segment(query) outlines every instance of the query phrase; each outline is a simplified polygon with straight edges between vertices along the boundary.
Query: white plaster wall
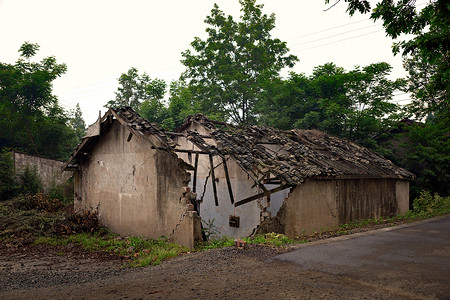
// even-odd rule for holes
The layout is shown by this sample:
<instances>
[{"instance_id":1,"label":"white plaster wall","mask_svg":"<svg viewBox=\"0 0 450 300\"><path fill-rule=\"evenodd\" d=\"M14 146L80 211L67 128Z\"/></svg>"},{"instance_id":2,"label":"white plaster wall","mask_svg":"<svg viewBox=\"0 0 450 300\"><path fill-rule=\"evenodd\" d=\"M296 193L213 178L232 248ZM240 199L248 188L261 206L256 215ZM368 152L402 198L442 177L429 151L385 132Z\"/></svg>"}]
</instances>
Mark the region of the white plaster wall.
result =
<instances>
[{"instance_id":1,"label":"white plaster wall","mask_svg":"<svg viewBox=\"0 0 450 300\"><path fill-rule=\"evenodd\" d=\"M282 205L289 195L290 189L290 188L274 193L270 195L270 206L268 206L266 210L270 212L272 217L276 216L278 212ZM266 184L265 187L268 189L273 189L278 187L279 185Z\"/></svg>"},{"instance_id":2,"label":"white plaster wall","mask_svg":"<svg viewBox=\"0 0 450 300\"><path fill-rule=\"evenodd\" d=\"M209 156L205 154L200 154L199 156L196 187L197 199L204 198L199 207L200 216L203 221L214 220L214 225L219 232L218 236L243 237L250 235L259 224L261 210L260 203L265 204L266 200L264 198L247 203L238 207L236 207L231 203L222 159L218 156L213 156L213 164L215 168L216 185L218 198L218 207L215 204L212 181L210 176L206 183L206 179L210 172L210 163ZM254 182L240 167L232 158L226 160L235 202L256 194L260 192L259 188L253 187ZM177 149L200 150L191 143L182 137L176 137L176 141L178 145ZM210 135L201 125L192 124L184 130L196 131L200 134L205 135ZM229 215L240 216L240 224L239 228L229 227ZM178 153L178 156L193 166L195 161L195 153L191 156L185 153ZM190 187L193 189L193 178L191 175ZM211 138L206 142L215 144Z\"/></svg>"}]
</instances>

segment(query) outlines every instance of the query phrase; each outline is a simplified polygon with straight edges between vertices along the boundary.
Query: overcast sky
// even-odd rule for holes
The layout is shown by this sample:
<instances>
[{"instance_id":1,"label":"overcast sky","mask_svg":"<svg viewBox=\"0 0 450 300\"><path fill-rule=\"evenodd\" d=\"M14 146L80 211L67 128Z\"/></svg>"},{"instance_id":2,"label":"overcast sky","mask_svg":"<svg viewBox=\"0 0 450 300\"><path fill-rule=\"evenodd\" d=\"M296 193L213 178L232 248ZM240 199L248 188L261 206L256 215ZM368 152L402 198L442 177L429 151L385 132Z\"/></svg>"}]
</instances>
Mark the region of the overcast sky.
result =
<instances>
[{"instance_id":1,"label":"overcast sky","mask_svg":"<svg viewBox=\"0 0 450 300\"><path fill-rule=\"evenodd\" d=\"M203 21L216 2L225 13L238 17L240 6L238 0L167 0L163 1L143 0L116 1L112 0L38 0L0 0L0 62L13 64L19 57L18 50L24 41L40 44L40 50L35 60L54 55L58 62L67 64L68 72L54 82L54 94L58 96L62 107L72 110L79 102L87 124L93 123L106 102L114 98L114 92L117 88L117 78L131 67L135 67L141 72L169 81L177 78L184 69L180 61L182 51L187 50L196 35L204 39L206 26ZM272 36L287 42L290 52L301 59L291 71L311 74L314 67L330 61L349 70L356 65L365 66L371 63L386 61L394 67L392 78L404 77L400 56L393 56L391 50L392 40L386 37L380 22L373 23L367 15L356 15L351 18L346 14L344 1L327 11L323 0L257 0L257 4L264 4L264 13L276 13L276 27L272 32ZM406 94L395 99L408 98Z\"/></svg>"}]
</instances>

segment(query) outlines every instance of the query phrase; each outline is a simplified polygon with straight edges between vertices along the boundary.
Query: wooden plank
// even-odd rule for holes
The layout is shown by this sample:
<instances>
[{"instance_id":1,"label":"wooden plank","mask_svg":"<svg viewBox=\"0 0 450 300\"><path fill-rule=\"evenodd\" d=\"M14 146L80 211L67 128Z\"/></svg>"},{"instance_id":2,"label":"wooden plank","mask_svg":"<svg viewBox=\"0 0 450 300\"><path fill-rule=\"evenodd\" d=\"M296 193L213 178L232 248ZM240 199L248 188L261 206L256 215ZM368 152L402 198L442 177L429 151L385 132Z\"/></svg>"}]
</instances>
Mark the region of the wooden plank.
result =
<instances>
[{"instance_id":1,"label":"wooden plank","mask_svg":"<svg viewBox=\"0 0 450 300\"><path fill-rule=\"evenodd\" d=\"M279 191L286 189L290 187L289 185L282 185L278 187L271 190L268 190L262 193L252 196L249 197L239 201L234 204L235 207L242 205L261 198L267 196L268 196Z\"/></svg>"},{"instance_id":2,"label":"wooden plank","mask_svg":"<svg viewBox=\"0 0 450 300\"><path fill-rule=\"evenodd\" d=\"M226 161L225 157L222 157L224 169L225 174L228 188L229 195L231 203L232 204L234 204L234 198L231 183L228 170Z\"/></svg>"},{"instance_id":3,"label":"wooden plank","mask_svg":"<svg viewBox=\"0 0 450 300\"><path fill-rule=\"evenodd\" d=\"M215 206L217 206L219 205L218 202L217 190L215 176L214 169L213 158L211 154L209 156L210 164L211 176L213 188L214 198L215 202Z\"/></svg>"},{"instance_id":4,"label":"wooden plank","mask_svg":"<svg viewBox=\"0 0 450 300\"><path fill-rule=\"evenodd\" d=\"M195 193L196 191L197 177L198 164L199 154L200 153L196 153L195 158L194 166L193 183L193 190L191 190Z\"/></svg>"}]
</instances>

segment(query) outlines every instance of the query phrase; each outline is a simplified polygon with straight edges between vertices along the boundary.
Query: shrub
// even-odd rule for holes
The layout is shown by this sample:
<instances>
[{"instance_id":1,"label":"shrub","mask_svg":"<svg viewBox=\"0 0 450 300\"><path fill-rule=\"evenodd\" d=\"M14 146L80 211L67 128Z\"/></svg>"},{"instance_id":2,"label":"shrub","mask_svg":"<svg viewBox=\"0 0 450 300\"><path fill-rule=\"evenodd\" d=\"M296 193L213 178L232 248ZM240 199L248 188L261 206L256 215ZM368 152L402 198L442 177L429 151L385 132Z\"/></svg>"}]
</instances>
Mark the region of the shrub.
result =
<instances>
[{"instance_id":1,"label":"shrub","mask_svg":"<svg viewBox=\"0 0 450 300\"><path fill-rule=\"evenodd\" d=\"M441 197L436 192L433 196L429 191L422 190L419 197L415 198L413 202L413 209L414 213L446 213L450 211L450 197Z\"/></svg>"},{"instance_id":2,"label":"shrub","mask_svg":"<svg viewBox=\"0 0 450 300\"><path fill-rule=\"evenodd\" d=\"M19 188L20 193L27 195L33 195L43 191L43 187L42 182L37 170L36 166L32 167L28 165L24 168L24 172L20 175L20 190Z\"/></svg>"},{"instance_id":3,"label":"shrub","mask_svg":"<svg viewBox=\"0 0 450 300\"><path fill-rule=\"evenodd\" d=\"M65 197L63 187L62 185L58 185L55 181L52 181L48 189L47 193L49 197L53 199L57 199L63 202L65 202Z\"/></svg>"}]
</instances>

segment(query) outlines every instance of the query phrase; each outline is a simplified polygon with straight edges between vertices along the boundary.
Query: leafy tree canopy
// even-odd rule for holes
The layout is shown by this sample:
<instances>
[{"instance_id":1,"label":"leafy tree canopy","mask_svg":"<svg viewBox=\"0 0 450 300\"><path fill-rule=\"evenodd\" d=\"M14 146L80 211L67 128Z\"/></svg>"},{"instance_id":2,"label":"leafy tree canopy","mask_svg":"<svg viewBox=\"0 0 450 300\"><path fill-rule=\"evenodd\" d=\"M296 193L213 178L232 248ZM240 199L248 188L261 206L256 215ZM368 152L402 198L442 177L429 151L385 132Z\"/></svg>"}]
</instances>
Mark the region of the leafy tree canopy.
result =
<instances>
[{"instance_id":1,"label":"leafy tree canopy","mask_svg":"<svg viewBox=\"0 0 450 300\"><path fill-rule=\"evenodd\" d=\"M83 138L86 132L86 124L83 118L81 109L79 103L77 103L76 108L75 110L70 110L70 115L69 124L73 130L74 130L77 137L79 139Z\"/></svg>"},{"instance_id":2,"label":"leafy tree canopy","mask_svg":"<svg viewBox=\"0 0 450 300\"><path fill-rule=\"evenodd\" d=\"M394 53L401 52L405 59L405 68L409 72L410 90L415 101L409 106L410 113L421 119L425 115L449 111L450 88L450 73L448 68L450 60L450 2L446 0L437 0L429 1L421 10L415 0L385 0L379 1L373 8L368 0L344 0L348 5L348 13L352 16L355 12L370 13L372 20L382 20L387 35L395 39L413 35L411 39L405 39L395 43L393 49ZM327 4L331 0L325 0Z\"/></svg>"},{"instance_id":3,"label":"leafy tree canopy","mask_svg":"<svg viewBox=\"0 0 450 300\"><path fill-rule=\"evenodd\" d=\"M187 50L182 53L182 62L187 68L181 78L187 80L191 93L202 112L208 114L219 114L221 118L242 125L248 125L256 122L257 114L254 107L259 102L266 86L278 77L280 70L285 67L292 67L298 59L293 55L289 55L286 43L272 37L270 32L275 28L275 18L273 14L269 16L262 12L263 5L256 5L254 0L240 0L242 14L239 21L235 21L232 16L226 14L215 4L210 16L205 19L207 36L206 41L196 37L191 44L193 51Z\"/></svg>"},{"instance_id":4,"label":"leafy tree canopy","mask_svg":"<svg viewBox=\"0 0 450 300\"><path fill-rule=\"evenodd\" d=\"M375 139L387 131L391 125L400 119L399 107L395 104L388 101L392 99L394 91L404 88L406 82L401 79L391 81L387 78L391 71L391 66L386 63L376 63L362 68L358 67L348 72L332 63L328 63L314 69L313 74L308 77L303 74L292 73L286 81L280 80L276 88L266 96L266 100L260 108L260 123L284 129L300 128L309 129L318 129L334 135L349 139L373 148L378 148Z\"/></svg>"},{"instance_id":5,"label":"leafy tree canopy","mask_svg":"<svg viewBox=\"0 0 450 300\"><path fill-rule=\"evenodd\" d=\"M52 93L52 82L66 72L66 65L57 63L55 57L48 57L39 62L32 62L33 57L39 49L39 45L26 42L20 47L20 57L15 64L0 63L0 116L0 148L9 147L29 153L59 159L66 159L76 142L74 132L67 126L68 116L58 104L57 99Z\"/></svg>"},{"instance_id":6,"label":"leafy tree canopy","mask_svg":"<svg viewBox=\"0 0 450 300\"><path fill-rule=\"evenodd\" d=\"M136 68L131 68L125 73L121 74L118 80L119 84L118 90L116 93L116 98L108 102L105 107L109 108L130 107L135 110L139 110L143 102L158 102L162 100L164 96L167 87L165 81L160 79L151 79L149 75L144 72L141 76Z\"/></svg>"}]
</instances>

